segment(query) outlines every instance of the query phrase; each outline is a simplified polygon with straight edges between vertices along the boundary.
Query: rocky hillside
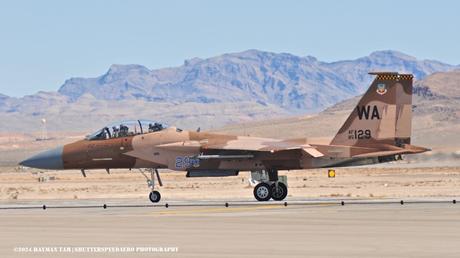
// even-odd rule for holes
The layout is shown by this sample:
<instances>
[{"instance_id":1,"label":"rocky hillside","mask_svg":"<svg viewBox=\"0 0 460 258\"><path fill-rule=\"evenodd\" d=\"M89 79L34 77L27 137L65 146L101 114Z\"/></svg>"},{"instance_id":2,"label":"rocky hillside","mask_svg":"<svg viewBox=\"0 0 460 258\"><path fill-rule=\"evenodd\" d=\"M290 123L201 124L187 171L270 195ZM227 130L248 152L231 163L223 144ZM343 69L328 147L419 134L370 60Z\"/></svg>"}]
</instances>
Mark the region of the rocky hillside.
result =
<instances>
[{"instance_id":1,"label":"rocky hillside","mask_svg":"<svg viewBox=\"0 0 460 258\"><path fill-rule=\"evenodd\" d=\"M334 62L327 65L340 76L358 87L359 91L363 92L367 89L369 80L367 73L372 70L389 71L406 72L414 74L416 80L420 80L433 73L451 70L452 66L433 60L418 60L414 57L395 51L380 51L371 53L368 57L359 58L355 60Z\"/></svg>"},{"instance_id":2,"label":"rocky hillside","mask_svg":"<svg viewBox=\"0 0 460 258\"><path fill-rule=\"evenodd\" d=\"M358 59L328 63L319 61L313 57L301 57L283 53L279 54L254 50L249 50L241 53L227 54L206 59L195 58L184 62L182 66L171 68L152 70L140 65L112 65L106 73L96 78L72 78L66 81L57 92L42 92L21 98L12 98L0 94L0 118L9 123L0 126L0 131L36 131L40 126L40 118L47 118L50 130L91 130L111 121L132 118L139 118L160 120L186 128L215 128L226 124L291 115L312 114L336 103L360 94L365 90L372 79L367 73L374 70L396 71L414 73L419 80L434 72L448 71L457 67L432 60L420 60L396 51L380 51Z\"/></svg>"},{"instance_id":3,"label":"rocky hillside","mask_svg":"<svg viewBox=\"0 0 460 258\"><path fill-rule=\"evenodd\" d=\"M388 70L413 73L419 80L434 72L450 70L452 66L435 61L422 60L394 51L386 51L374 52L369 56L350 61L342 61L331 63L320 62L313 57L300 57L289 54L278 54L253 50L240 53L228 54L203 60L197 58L185 61L184 65L176 68L151 70L139 65L113 65L105 74L95 78L73 78L66 81L58 91L74 101L85 94L89 94L98 99L111 100L139 99L152 102L182 102L215 103L256 100L263 104L270 103L292 112L305 113L318 111L339 101L357 95L366 89L370 78L367 74L370 70Z\"/></svg>"}]
</instances>

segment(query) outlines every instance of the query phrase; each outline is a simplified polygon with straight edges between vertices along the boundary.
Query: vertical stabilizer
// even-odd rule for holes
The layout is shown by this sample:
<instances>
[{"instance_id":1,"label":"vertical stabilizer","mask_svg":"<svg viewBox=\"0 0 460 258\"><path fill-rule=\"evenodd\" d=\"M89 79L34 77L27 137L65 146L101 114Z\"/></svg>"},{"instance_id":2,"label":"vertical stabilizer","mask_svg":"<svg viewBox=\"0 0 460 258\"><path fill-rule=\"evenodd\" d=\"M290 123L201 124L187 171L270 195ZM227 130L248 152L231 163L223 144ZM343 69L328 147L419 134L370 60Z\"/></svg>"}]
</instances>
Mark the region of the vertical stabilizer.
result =
<instances>
[{"instance_id":1,"label":"vertical stabilizer","mask_svg":"<svg viewBox=\"0 0 460 258\"><path fill-rule=\"evenodd\" d=\"M370 87L360 100L346 121L340 129L332 141L330 145L365 146L369 146L377 144L389 144L399 146L406 144L410 144L412 116L412 92L413 74L401 74L390 72L375 72L369 74L377 75Z\"/></svg>"}]
</instances>

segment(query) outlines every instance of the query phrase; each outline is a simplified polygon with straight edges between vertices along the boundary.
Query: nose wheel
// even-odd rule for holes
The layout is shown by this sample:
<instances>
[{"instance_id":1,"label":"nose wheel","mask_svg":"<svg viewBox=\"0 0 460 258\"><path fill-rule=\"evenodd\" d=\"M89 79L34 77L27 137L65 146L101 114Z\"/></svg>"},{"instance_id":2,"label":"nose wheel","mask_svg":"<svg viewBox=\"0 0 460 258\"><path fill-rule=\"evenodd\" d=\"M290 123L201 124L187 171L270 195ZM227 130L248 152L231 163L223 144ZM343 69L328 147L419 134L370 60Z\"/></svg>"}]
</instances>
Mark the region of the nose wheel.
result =
<instances>
[{"instance_id":1,"label":"nose wheel","mask_svg":"<svg viewBox=\"0 0 460 258\"><path fill-rule=\"evenodd\" d=\"M155 177L156 177L160 186L163 186L159 173L157 169L148 169L146 170L150 171L150 178L146 175L145 174L143 170L140 170L140 171L144 176L146 179L148 186L151 190L151 191L149 194L149 200L153 203L157 203L161 200L161 196L160 192L156 191L155 188Z\"/></svg>"},{"instance_id":2,"label":"nose wheel","mask_svg":"<svg viewBox=\"0 0 460 258\"><path fill-rule=\"evenodd\" d=\"M157 191L155 190L151 192L150 191L149 198L152 203L156 203L160 201L161 199L161 194Z\"/></svg>"}]
</instances>

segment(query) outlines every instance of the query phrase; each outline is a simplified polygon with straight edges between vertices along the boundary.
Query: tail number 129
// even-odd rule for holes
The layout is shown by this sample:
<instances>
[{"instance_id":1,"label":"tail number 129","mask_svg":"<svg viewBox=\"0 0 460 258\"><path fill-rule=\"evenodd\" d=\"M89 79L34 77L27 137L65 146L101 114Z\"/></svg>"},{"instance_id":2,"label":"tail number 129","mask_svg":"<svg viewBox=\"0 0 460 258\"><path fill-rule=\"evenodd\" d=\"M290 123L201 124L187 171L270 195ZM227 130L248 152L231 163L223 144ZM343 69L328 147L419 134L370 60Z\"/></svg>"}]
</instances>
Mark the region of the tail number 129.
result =
<instances>
[{"instance_id":1,"label":"tail number 129","mask_svg":"<svg viewBox=\"0 0 460 258\"><path fill-rule=\"evenodd\" d=\"M348 139L370 139L372 135L371 134L371 130L368 129L364 130L359 129L357 130L349 130Z\"/></svg>"}]
</instances>

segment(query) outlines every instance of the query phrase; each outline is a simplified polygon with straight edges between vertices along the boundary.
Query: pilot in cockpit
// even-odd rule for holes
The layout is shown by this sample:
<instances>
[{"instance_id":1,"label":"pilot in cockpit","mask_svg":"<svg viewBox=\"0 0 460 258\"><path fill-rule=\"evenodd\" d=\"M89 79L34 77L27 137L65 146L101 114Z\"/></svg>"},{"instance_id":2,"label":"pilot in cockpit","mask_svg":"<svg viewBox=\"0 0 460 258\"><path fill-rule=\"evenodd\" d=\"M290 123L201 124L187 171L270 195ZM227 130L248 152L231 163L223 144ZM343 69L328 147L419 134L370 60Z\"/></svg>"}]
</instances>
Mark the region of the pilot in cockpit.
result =
<instances>
[{"instance_id":1,"label":"pilot in cockpit","mask_svg":"<svg viewBox=\"0 0 460 258\"><path fill-rule=\"evenodd\" d=\"M149 133L154 132L154 127L152 123L149 123L148 128Z\"/></svg>"},{"instance_id":2,"label":"pilot in cockpit","mask_svg":"<svg viewBox=\"0 0 460 258\"><path fill-rule=\"evenodd\" d=\"M160 131L164 128L163 127L160 123L155 122L154 124L150 123L149 124L149 132L153 132Z\"/></svg>"},{"instance_id":3,"label":"pilot in cockpit","mask_svg":"<svg viewBox=\"0 0 460 258\"><path fill-rule=\"evenodd\" d=\"M119 137L119 128L118 128L115 126L113 126L112 129L113 131L112 136L115 138Z\"/></svg>"},{"instance_id":4,"label":"pilot in cockpit","mask_svg":"<svg viewBox=\"0 0 460 258\"><path fill-rule=\"evenodd\" d=\"M119 134L119 137L124 137L128 136L128 132L129 130L128 126L121 124L120 124L118 136Z\"/></svg>"}]
</instances>

